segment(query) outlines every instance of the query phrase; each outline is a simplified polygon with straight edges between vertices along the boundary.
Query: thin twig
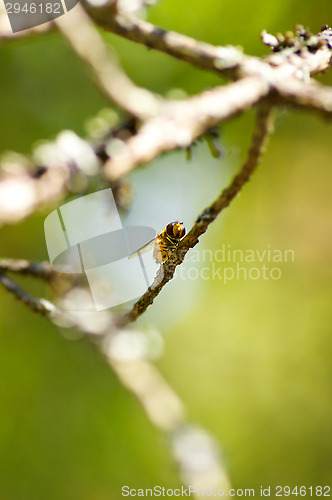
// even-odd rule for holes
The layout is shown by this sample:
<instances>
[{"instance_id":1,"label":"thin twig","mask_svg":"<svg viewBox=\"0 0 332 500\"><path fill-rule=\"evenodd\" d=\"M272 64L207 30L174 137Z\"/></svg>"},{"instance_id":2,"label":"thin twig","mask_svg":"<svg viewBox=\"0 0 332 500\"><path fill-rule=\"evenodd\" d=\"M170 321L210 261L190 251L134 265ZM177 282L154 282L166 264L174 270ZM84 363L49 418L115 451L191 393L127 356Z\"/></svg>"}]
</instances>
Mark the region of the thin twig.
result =
<instances>
[{"instance_id":1,"label":"thin twig","mask_svg":"<svg viewBox=\"0 0 332 500\"><path fill-rule=\"evenodd\" d=\"M130 80L121 67L118 61L115 53L109 45L105 43L94 24L80 5L77 5L74 10L65 16L59 18L55 22L62 33L69 42L78 56L88 64L94 75L97 83L103 92L116 104L121 108L137 118L143 119L157 115L163 104L162 98L143 88L137 86Z\"/></svg>"},{"instance_id":2,"label":"thin twig","mask_svg":"<svg viewBox=\"0 0 332 500\"><path fill-rule=\"evenodd\" d=\"M74 329L84 334L102 334L101 325L111 333L115 330L111 321L111 317L107 312L103 317L97 316L98 312L88 311L88 315L83 314L87 311L84 311L82 315L79 311L72 310L58 306L43 298L37 298L33 296L25 290L20 287L15 281L10 278L0 269L0 283L3 287L32 311L46 317L58 327L68 329ZM44 271L39 270L37 265L37 270L32 270L33 276L45 278L48 274L44 275ZM8 272L16 271L16 265L8 265ZM22 266L22 272L31 271L31 268ZM60 273L55 273L55 275L64 276Z\"/></svg>"},{"instance_id":3,"label":"thin twig","mask_svg":"<svg viewBox=\"0 0 332 500\"><path fill-rule=\"evenodd\" d=\"M182 263L187 252L197 244L200 236L205 233L209 225L213 222L223 209L227 207L240 191L245 184L249 181L252 174L257 166L265 145L268 136L271 129L271 115L272 111L270 105L265 105L258 108L256 123L249 152L246 160L240 171L233 179L228 187L224 189L216 200L199 215L195 223L189 232L179 244L175 252L163 265L158 271L153 284L139 300L134 305L131 311L123 315L118 316L115 320L118 326L124 326L134 321L145 312L149 305L151 305L164 286L174 277L176 267Z\"/></svg>"},{"instance_id":4,"label":"thin twig","mask_svg":"<svg viewBox=\"0 0 332 500\"><path fill-rule=\"evenodd\" d=\"M83 0L82 4L84 8L94 20L103 28L116 34L135 42L168 54L202 69L209 70L224 74L229 77L233 77L240 65L247 57L240 50L233 47L217 47L205 42L202 42L188 36L172 31L168 31L124 12L117 12L115 4L108 3L100 8L90 4L88 0Z\"/></svg>"},{"instance_id":5,"label":"thin twig","mask_svg":"<svg viewBox=\"0 0 332 500\"><path fill-rule=\"evenodd\" d=\"M40 278L48 282L60 275L61 274L52 269L51 265L47 262L31 262L26 260L6 259L0 259L0 272L11 272L18 273L24 275L29 275L35 277Z\"/></svg>"},{"instance_id":6,"label":"thin twig","mask_svg":"<svg viewBox=\"0 0 332 500\"><path fill-rule=\"evenodd\" d=\"M29 308L33 311L49 318L56 312L56 308L53 304L48 301L44 299L39 299L34 297L20 287L16 282L9 278L4 274L0 272L0 282L4 287L8 291L13 294L16 298L22 302Z\"/></svg>"}]
</instances>

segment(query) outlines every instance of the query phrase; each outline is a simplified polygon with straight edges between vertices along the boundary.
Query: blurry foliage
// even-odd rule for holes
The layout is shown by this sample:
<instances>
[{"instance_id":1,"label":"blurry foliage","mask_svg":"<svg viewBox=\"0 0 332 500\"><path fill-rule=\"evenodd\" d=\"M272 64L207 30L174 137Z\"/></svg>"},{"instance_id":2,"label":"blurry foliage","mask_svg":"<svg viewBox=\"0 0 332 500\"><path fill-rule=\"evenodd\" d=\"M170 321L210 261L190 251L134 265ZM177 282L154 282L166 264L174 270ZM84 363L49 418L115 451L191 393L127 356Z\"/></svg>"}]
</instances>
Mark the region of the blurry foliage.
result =
<instances>
[{"instance_id":1,"label":"blurry foliage","mask_svg":"<svg viewBox=\"0 0 332 500\"><path fill-rule=\"evenodd\" d=\"M324 485L330 481L332 464L332 435L330 421L332 410L331 265L331 126L312 116L279 109L276 132L253 180L222 218L212 225L204 239L206 248L217 249L225 242L235 248L294 248L296 263L285 265L281 281L233 281L225 285L217 281L202 282L200 300L193 311L165 336L166 353L159 363L163 373L187 404L190 418L212 431L220 440L234 487L248 488L263 485ZM138 403L122 387L87 341L66 342L47 321L36 317L1 289L0 338L1 417L0 433L1 467L0 498L8 500L56 499L104 500L119 497L122 484L143 488L159 484L176 488L179 480L165 442L147 420ZM1 80L0 151L10 149L30 153L35 140L52 138L63 128L85 135L84 122L109 104L95 87L87 72L57 33L34 39L2 44L0 50ZM306 3L299 0L260 1L202 0L165 0L149 10L149 19L157 24L215 44L241 44L247 52L260 55L269 52L260 42L261 29L271 32L286 31L299 22L315 31L332 18L332 4L327 0ZM221 82L217 76L199 71L183 63L106 33L104 37L115 46L126 69L135 82L162 94L179 87L190 94ZM38 214L21 224L0 230L0 256L36 259L47 258L43 232L44 214ZM251 128L251 114L222 127L223 148L226 155L240 148L238 160L245 154ZM161 317L157 327L166 334L165 319ZM331 72L319 78L326 83L332 84ZM218 161L223 169L224 156Z\"/></svg>"}]
</instances>

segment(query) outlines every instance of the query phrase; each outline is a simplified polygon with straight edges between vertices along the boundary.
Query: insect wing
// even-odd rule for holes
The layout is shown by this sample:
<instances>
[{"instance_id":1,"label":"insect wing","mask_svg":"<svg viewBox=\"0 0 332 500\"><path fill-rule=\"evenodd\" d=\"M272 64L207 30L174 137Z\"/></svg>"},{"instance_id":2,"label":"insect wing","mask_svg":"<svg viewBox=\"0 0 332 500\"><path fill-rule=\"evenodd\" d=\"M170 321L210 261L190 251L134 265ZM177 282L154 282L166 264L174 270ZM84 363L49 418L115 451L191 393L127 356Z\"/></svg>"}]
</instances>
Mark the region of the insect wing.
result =
<instances>
[{"instance_id":1,"label":"insect wing","mask_svg":"<svg viewBox=\"0 0 332 500\"><path fill-rule=\"evenodd\" d=\"M149 252L153 247L158 238L159 237L155 237L147 243L137 250L130 255L129 255L128 259L131 259L137 256L139 255L137 254L143 254Z\"/></svg>"}]
</instances>

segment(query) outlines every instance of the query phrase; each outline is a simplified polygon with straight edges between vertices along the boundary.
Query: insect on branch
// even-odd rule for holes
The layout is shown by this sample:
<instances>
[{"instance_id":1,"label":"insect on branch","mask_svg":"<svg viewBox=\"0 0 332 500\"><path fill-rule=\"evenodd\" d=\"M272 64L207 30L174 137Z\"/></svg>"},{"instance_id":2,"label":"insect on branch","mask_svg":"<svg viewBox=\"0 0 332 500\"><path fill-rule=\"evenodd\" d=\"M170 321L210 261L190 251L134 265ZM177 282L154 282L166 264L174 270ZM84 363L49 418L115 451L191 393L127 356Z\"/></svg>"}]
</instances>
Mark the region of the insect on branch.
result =
<instances>
[{"instance_id":1,"label":"insect on branch","mask_svg":"<svg viewBox=\"0 0 332 500\"><path fill-rule=\"evenodd\" d=\"M153 283L141 298L137 301L129 312L115 318L116 325L122 327L137 320L146 310L150 306L166 284L174 277L176 267L182 263L188 251L197 244L201 235L205 233L210 224L215 220L222 210L228 206L248 181L258 164L266 143L267 138L272 128L272 107L265 103L258 107L256 121L250 148L246 159L239 173L235 175L228 187L223 190L216 200L199 215L190 231L179 243L174 252L162 266L160 266Z\"/></svg>"}]
</instances>

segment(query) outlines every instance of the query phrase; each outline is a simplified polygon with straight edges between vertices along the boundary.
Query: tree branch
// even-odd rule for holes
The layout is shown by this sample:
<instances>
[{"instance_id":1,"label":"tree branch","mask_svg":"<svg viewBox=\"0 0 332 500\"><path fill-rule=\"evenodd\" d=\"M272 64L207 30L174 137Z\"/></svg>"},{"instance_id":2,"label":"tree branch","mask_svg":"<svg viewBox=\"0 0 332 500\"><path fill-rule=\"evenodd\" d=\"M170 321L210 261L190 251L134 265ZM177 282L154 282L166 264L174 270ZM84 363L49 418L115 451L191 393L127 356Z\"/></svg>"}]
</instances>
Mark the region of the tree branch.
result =
<instances>
[{"instance_id":1,"label":"tree branch","mask_svg":"<svg viewBox=\"0 0 332 500\"><path fill-rule=\"evenodd\" d=\"M100 166L108 157L106 151L108 142L112 139L124 135L129 136L135 132L136 127L134 118L124 124L113 129L110 127L103 140L91 142L82 139L70 130L62 132L53 140L41 146L42 152L38 147L33 153L34 159L13 153L9 153L3 157L0 166L1 175L0 180L0 225L13 223L21 220L43 207L59 201L71 193L83 195L97 188L112 187L118 208L125 209L128 202L128 195L126 200L125 190L122 190L123 184L119 182L111 183L102 179L100 175Z\"/></svg>"},{"instance_id":2,"label":"tree branch","mask_svg":"<svg viewBox=\"0 0 332 500\"><path fill-rule=\"evenodd\" d=\"M59 29L70 44L78 56L89 65L101 90L116 104L121 108L137 118L144 119L158 114L163 104L162 98L145 89L137 86L130 80L121 67L114 52L109 45L105 43L94 24L79 3L73 11L66 15L61 17L55 21Z\"/></svg>"},{"instance_id":3,"label":"tree branch","mask_svg":"<svg viewBox=\"0 0 332 500\"><path fill-rule=\"evenodd\" d=\"M110 31L125 38L165 53L189 63L198 68L211 71L233 80L251 75L256 75L270 81L271 72L276 66L285 65L291 70L290 66L303 66L304 58L307 71L312 74L326 70L331 65L332 29L325 29L315 37L315 44L317 40L317 50L313 50L312 35L306 40L302 39L299 32L292 47L291 43L282 51L263 60L253 56L248 56L236 47L228 46L224 47L198 41L188 36L172 31L168 31L118 9L117 2L111 0L103 6L95 6L87 0L82 0L82 5L95 22L107 31ZM264 32L262 37L264 42L264 38L268 34Z\"/></svg>"},{"instance_id":4,"label":"tree branch","mask_svg":"<svg viewBox=\"0 0 332 500\"><path fill-rule=\"evenodd\" d=\"M109 160L104 167L104 173L107 178L115 180L121 177L140 164L150 161L164 152L191 145L195 140L217 124L243 112L254 105L267 95L270 89L267 83L256 77L247 77L235 83L215 88L185 100L169 103L163 112L157 117L147 121L141 128L138 133L125 143L120 153Z\"/></svg>"},{"instance_id":5,"label":"tree branch","mask_svg":"<svg viewBox=\"0 0 332 500\"><path fill-rule=\"evenodd\" d=\"M82 5L96 23L106 30L114 33L132 41L165 53L191 64L201 69L210 70L234 79L238 69L245 59L250 58L234 47L217 47L205 42L198 41L188 36L172 31L168 31L140 19L125 12L117 10L116 2L108 2L106 5L99 7L93 5L87 0L83 0Z\"/></svg>"},{"instance_id":6,"label":"tree branch","mask_svg":"<svg viewBox=\"0 0 332 500\"><path fill-rule=\"evenodd\" d=\"M121 139L121 151L111 158L106 154L103 159L105 163L104 176L110 180L116 180L138 165L148 162L166 151L189 146L213 126L242 112L265 99L272 105L285 103L317 111L328 117L332 115L331 92L328 88L310 83L310 75L326 69L331 62L332 29L325 29L316 37L309 35L304 39L299 31L291 46L271 55L265 61L245 56L231 67L237 68L237 76L240 80L227 86L219 87L182 101L162 101L150 92L135 86L122 71L114 57L109 54L102 39L84 13L78 8L75 27L66 25L72 18L70 13L61 20L57 21L63 32L81 58L87 61L105 92L129 112L143 119L143 124L138 133L125 142ZM34 176L26 169L20 168L20 175L5 175L0 182L0 223L14 222L23 219L41 206L57 201L68 193L72 179L76 174L85 175L75 164L77 160L69 155L68 163L62 159L54 165L54 160L42 165L42 174ZM199 48L188 38L172 33L171 43L186 53L188 44L193 62L203 59L205 65L209 59L206 54L212 47ZM94 16L104 11L103 18L105 22L123 23L111 5L100 9L86 5ZM151 39L158 39L158 29L137 22L137 26L125 23L128 33L144 32L149 31ZM163 43L169 43L167 35L162 35ZM266 34L262 37L267 44L268 38Z\"/></svg>"},{"instance_id":7,"label":"tree branch","mask_svg":"<svg viewBox=\"0 0 332 500\"><path fill-rule=\"evenodd\" d=\"M15 296L18 300L22 302L33 311L49 318L56 312L56 307L48 301L44 299L37 299L21 288L18 284L1 272L0 273L0 282L4 287L8 291Z\"/></svg>"},{"instance_id":8,"label":"tree branch","mask_svg":"<svg viewBox=\"0 0 332 500\"><path fill-rule=\"evenodd\" d=\"M213 222L223 209L227 207L240 191L245 184L249 181L252 174L257 166L268 136L271 130L271 107L268 105L263 105L258 108L256 123L249 152L246 160L240 171L233 179L228 187L224 189L216 200L199 215L195 223L187 235L181 241L174 253L163 265L158 271L153 284L139 300L134 305L131 311L115 318L116 325L122 327L134 321L145 312L147 308L151 305L164 286L174 277L176 267L182 263L188 251L196 245L200 236L205 233L209 225Z\"/></svg>"}]
</instances>

